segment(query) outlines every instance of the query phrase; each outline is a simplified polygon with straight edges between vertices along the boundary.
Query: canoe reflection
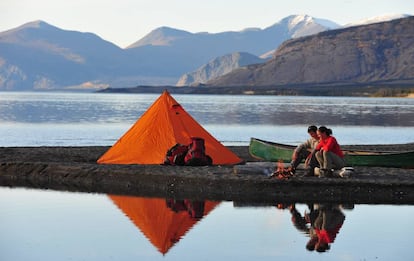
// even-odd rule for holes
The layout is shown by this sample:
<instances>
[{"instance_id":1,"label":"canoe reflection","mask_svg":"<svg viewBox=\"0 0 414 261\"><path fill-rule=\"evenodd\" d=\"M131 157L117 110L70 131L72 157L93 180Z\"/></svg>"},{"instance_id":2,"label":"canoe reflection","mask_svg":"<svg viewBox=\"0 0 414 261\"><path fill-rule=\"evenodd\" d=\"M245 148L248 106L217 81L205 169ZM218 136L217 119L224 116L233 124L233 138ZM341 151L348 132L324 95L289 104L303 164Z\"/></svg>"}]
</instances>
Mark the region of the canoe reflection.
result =
<instances>
[{"instance_id":1,"label":"canoe reflection","mask_svg":"<svg viewBox=\"0 0 414 261\"><path fill-rule=\"evenodd\" d=\"M202 218L209 214L220 202L208 201L198 201L186 199L182 200L154 198L108 195L112 201L134 224L150 241L156 247L160 253L165 254Z\"/></svg>"},{"instance_id":2,"label":"canoe reflection","mask_svg":"<svg viewBox=\"0 0 414 261\"><path fill-rule=\"evenodd\" d=\"M297 209L296 210L295 204L291 204L286 208L290 210L292 222L296 229L306 234L310 238L306 245L306 249L310 251L325 252L329 250L344 222L345 216L342 211L343 208L349 209L354 207L351 204L351 206L335 204L308 204L309 212L305 211L303 217Z\"/></svg>"}]
</instances>

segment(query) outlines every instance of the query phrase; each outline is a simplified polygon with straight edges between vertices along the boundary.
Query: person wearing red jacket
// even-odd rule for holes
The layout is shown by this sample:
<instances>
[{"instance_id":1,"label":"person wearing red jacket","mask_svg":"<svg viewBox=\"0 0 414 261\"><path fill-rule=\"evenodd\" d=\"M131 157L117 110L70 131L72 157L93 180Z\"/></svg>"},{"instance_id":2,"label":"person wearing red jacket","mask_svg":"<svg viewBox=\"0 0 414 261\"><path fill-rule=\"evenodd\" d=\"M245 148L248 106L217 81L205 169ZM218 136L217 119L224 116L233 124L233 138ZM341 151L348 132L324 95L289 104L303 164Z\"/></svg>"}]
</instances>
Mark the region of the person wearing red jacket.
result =
<instances>
[{"instance_id":1,"label":"person wearing red jacket","mask_svg":"<svg viewBox=\"0 0 414 261\"><path fill-rule=\"evenodd\" d=\"M333 173L333 169L340 169L345 166L344 155L336 139L332 135L332 130L324 126L318 127L317 133L319 138L319 142L315 149L316 153L315 156L320 165L321 169L320 173L320 177L332 177Z\"/></svg>"},{"instance_id":2,"label":"person wearing red jacket","mask_svg":"<svg viewBox=\"0 0 414 261\"><path fill-rule=\"evenodd\" d=\"M337 205L320 205L318 216L315 220L313 226L314 224L314 231L317 237L317 241L314 246L314 250L318 252L324 252L330 249L330 246L334 241L345 220L345 216L342 212Z\"/></svg>"}]
</instances>

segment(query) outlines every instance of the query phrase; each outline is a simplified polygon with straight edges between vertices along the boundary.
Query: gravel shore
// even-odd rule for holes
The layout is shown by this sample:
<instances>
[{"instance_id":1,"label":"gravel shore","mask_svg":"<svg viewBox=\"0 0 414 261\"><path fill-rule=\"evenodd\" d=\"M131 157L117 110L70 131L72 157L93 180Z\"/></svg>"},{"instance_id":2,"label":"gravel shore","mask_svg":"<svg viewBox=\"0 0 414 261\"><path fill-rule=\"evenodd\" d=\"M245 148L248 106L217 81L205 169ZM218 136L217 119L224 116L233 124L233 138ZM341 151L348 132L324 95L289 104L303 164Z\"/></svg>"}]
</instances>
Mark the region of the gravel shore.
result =
<instances>
[{"instance_id":1,"label":"gravel shore","mask_svg":"<svg viewBox=\"0 0 414 261\"><path fill-rule=\"evenodd\" d=\"M104 146L92 146L88 147L0 147L0 186L22 187L126 195L221 200L230 200L242 202L330 202L384 204L414 204L414 169L383 168L371 167L355 167L355 174L349 178L332 178L304 177L300 170L290 180L280 180L264 175L275 163L259 162L249 155L247 146L229 146L230 149L247 162L243 165L230 166L185 167L181 166L141 165L106 165L96 164L96 160L110 147ZM378 150L407 150L414 149L414 143L402 147L393 145L376 146Z\"/></svg>"}]
</instances>

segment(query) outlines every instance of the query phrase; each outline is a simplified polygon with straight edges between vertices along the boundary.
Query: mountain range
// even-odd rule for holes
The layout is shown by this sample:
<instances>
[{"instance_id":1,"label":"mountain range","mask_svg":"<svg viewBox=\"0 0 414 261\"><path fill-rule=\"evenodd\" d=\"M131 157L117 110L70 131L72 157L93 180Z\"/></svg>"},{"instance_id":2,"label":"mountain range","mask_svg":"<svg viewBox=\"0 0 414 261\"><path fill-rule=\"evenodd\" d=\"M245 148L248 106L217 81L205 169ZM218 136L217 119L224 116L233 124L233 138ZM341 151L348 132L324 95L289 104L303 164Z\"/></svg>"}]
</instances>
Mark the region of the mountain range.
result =
<instances>
[{"instance_id":1,"label":"mountain range","mask_svg":"<svg viewBox=\"0 0 414 261\"><path fill-rule=\"evenodd\" d=\"M84 33L60 29L43 21L34 21L13 29L0 33L0 90L92 89L110 87L124 87L142 85L187 85L196 82L205 82L231 71L236 68L254 63L262 63L270 58L267 54L271 53L288 39L304 39L317 33L339 28L340 26L331 21L313 18L306 15L292 15L264 29L250 28L238 32L206 33L192 33L168 27L157 28L141 39L124 49L120 48L92 33ZM191 82L183 79L183 77L192 78Z\"/></svg>"},{"instance_id":2,"label":"mountain range","mask_svg":"<svg viewBox=\"0 0 414 261\"><path fill-rule=\"evenodd\" d=\"M40 90L70 88L91 88L120 87L142 85L174 85L183 74L195 70L217 57L237 52L246 52L257 56L274 49L286 39L310 34L329 29L325 24L336 26L333 22L314 19L308 16L290 16L264 29L252 28L238 32L206 33L192 33L167 27L161 27L154 30L143 38L124 49L122 49L92 33L84 33L59 29L43 21L36 21L28 23L14 29L0 33L0 90Z\"/></svg>"},{"instance_id":3,"label":"mountain range","mask_svg":"<svg viewBox=\"0 0 414 261\"><path fill-rule=\"evenodd\" d=\"M387 83L414 83L414 16L391 21L322 32L315 35L285 41L276 51L273 58L265 63L252 65L234 70L227 74L206 83L207 85L216 86L267 86L271 87L291 84L332 84L372 84L380 82Z\"/></svg>"}]
</instances>

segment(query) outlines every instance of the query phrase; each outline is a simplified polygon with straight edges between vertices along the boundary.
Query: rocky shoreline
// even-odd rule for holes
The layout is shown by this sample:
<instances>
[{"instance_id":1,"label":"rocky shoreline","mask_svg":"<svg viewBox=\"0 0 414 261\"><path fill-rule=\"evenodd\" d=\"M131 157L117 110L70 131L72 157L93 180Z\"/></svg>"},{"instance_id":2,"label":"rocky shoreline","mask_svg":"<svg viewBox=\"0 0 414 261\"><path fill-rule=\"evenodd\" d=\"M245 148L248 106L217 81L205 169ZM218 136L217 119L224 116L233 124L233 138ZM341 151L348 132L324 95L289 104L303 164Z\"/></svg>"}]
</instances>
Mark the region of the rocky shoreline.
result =
<instances>
[{"instance_id":1,"label":"rocky shoreline","mask_svg":"<svg viewBox=\"0 0 414 261\"><path fill-rule=\"evenodd\" d=\"M21 187L99 193L155 197L184 198L220 200L229 200L243 202L337 202L379 204L414 204L414 169L383 168L371 167L355 167L355 175L349 178L332 178L304 177L301 171L289 180L279 180L265 175L265 171L272 167L275 163L259 162L249 155L247 146L229 146L230 149L246 161L245 165L193 167L152 165L108 165L96 164L96 160L110 147L104 146L92 146L88 147L0 147L0 186ZM408 144L402 149L412 149L414 144ZM395 150L395 146L389 145L383 145L390 150Z\"/></svg>"}]
</instances>

